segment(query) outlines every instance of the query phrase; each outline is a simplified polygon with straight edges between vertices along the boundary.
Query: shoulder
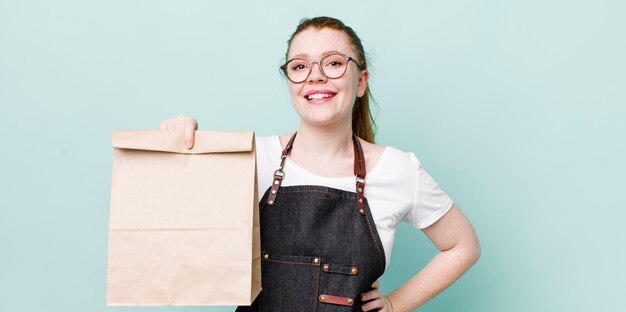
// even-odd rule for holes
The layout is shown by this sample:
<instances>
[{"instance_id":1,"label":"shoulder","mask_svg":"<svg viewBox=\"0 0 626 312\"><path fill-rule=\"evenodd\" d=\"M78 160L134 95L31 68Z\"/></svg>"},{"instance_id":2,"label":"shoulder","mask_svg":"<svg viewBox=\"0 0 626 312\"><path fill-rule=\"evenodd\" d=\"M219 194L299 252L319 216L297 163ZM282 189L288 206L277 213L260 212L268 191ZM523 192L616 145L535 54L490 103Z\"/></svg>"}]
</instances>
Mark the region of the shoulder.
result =
<instances>
[{"instance_id":1,"label":"shoulder","mask_svg":"<svg viewBox=\"0 0 626 312\"><path fill-rule=\"evenodd\" d=\"M256 150L256 155L259 168L264 168L268 166L273 166L280 157L281 153L280 143L276 134L272 136L258 136L255 138Z\"/></svg>"},{"instance_id":2,"label":"shoulder","mask_svg":"<svg viewBox=\"0 0 626 312\"><path fill-rule=\"evenodd\" d=\"M379 163L386 148L385 146L371 143L359 138L359 141L363 149L364 156L366 161L366 168L375 168Z\"/></svg>"},{"instance_id":3,"label":"shoulder","mask_svg":"<svg viewBox=\"0 0 626 312\"><path fill-rule=\"evenodd\" d=\"M257 152L271 152L275 150L279 147L277 135L273 135L271 136L257 136L255 137L255 141Z\"/></svg>"},{"instance_id":4,"label":"shoulder","mask_svg":"<svg viewBox=\"0 0 626 312\"><path fill-rule=\"evenodd\" d=\"M371 143L359 138L359 141L363 149L366 159L368 155L369 156L379 158L382 154L386 148L386 146L377 144Z\"/></svg>"},{"instance_id":5,"label":"shoulder","mask_svg":"<svg viewBox=\"0 0 626 312\"><path fill-rule=\"evenodd\" d=\"M385 146L366 142L367 148L364 146L364 153L368 154L367 150L369 148L369 153L380 160L380 166L385 172L404 175L414 175L420 169L421 165L419 160L413 152L407 152L393 146Z\"/></svg>"},{"instance_id":6,"label":"shoulder","mask_svg":"<svg viewBox=\"0 0 626 312\"><path fill-rule=\"evenodd\" d=\"M268 145L275 140L276 140L277 135L274 135L270 136L255 136L255 140L257 145Z\"/></svg>"},{"instance_id":7,"label":"shoulder","mask_svg":"<svg viewBox=\"0 0 626 312\"><path fill-rule=\"evenodd\" d=\"M361 143L366 161L366 168L370 171L380 165L385 172L397 174L415 174L420 166L419 161L414 153L410 152L406 152L395 147L371 143L359 138L359 142Z\"/></svg>"},{"instance_id":8,"label":"shoulder","mask_svg":"<svg viewBox=\"0 0 626 312\"><path fill-rule=\"evenodd\" d=\"M387 146L386 148L387 156L395 162L401 164L414 166L418 167L420 166L420 162L418 158L415 153L402 150L392 146Z\"/></svg>"},{"instance_id":9,"label":"shoulder","mask_svg":"<svg viewBox=\"0 0 626 312\"><path fill-rule=\"evenodd\" d=\"M283 134L274 136L274 137L278 137L280 144L281 151L285 147L295 132L291 132L289 133Z\"/></svg>"}]
</instances>

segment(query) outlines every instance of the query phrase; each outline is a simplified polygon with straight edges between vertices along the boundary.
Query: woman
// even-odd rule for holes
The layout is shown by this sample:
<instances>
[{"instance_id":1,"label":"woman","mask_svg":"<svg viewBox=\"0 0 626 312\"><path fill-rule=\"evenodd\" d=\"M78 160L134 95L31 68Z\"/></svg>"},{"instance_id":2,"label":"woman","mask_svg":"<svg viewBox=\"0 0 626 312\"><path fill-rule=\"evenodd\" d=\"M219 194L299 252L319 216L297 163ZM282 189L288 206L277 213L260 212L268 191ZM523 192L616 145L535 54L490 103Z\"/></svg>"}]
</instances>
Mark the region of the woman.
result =
<instances>
[{"instance_id":1,"label":"woman","mask_svg":"<svg viewBox=\"0 0 626 312\"><path fill-rule=\"evenodd\" d=\"M422 167L413 154L375 144L369 107L368 70L361 41L352 29L336 19L327 17L303 19L288 42L287 61L281 68L286 75L292 102L301 120L297 133L257 139L257 151L261 216L262 273L263 291L251 307L239 307L236 311L410 311L424 304L463 275L479 258L480 248L471 224ZM440 251L418 274L387 296L380 294L377 281L388 263L396 227L400 221L406 221L421 229ZM193 130L197 129L197 123L193 118L181 116L162 122L161 130L185 129L186 147L193 147Z\"/></svg>"}]
</instances>

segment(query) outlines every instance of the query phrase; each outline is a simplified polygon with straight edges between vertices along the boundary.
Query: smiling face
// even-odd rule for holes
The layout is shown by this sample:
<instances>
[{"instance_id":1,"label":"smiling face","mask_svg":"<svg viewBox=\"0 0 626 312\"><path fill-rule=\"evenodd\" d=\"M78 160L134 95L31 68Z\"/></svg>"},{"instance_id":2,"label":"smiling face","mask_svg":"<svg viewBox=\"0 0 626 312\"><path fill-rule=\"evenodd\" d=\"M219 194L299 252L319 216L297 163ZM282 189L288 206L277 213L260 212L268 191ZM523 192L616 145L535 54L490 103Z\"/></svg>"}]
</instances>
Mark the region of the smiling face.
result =
<instances>
[{"instance_id":1,"label":"smiling face","mask_svg":"<svg viewBox=\"0 0 626 312\"><path fill-rule=\"evenodd\" d=\"M303 82L298 84L288 81L290 94L294 107L300 116L302 122L312 126L325 126L346 123L351 126L352 116L352 109L356 98L364 95L366 90L368 75L367 70L362 70L353 62L348 62L348 68L342 77L335 79L329 79L321 72L318 63L314 63L309 77ZM329 28L316 29L309 28L297 34L292 40L288 53L288 60L295 58L303 58L307 60L319 60L328 54L340 53L356 59L357 55L348 36L343 32Z\"/></svg>"}]
</instances>

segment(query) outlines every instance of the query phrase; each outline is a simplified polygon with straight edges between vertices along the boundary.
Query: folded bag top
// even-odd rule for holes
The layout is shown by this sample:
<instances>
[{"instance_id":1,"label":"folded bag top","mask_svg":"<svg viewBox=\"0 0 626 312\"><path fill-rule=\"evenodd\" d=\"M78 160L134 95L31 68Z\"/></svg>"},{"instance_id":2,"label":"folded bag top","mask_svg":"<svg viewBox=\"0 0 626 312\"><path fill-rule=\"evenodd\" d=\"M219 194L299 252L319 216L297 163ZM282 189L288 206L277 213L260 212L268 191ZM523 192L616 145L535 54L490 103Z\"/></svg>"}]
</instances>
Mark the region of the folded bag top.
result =
<instances>
[{"instance_id":1,"label":"folded bag top","mask_svg":"<svg viewBox=\"0 0 626 312\"><path fill-rule=\"evenodd\" d=\"M250 131L195 131L194 139L194 146L190 149L185 148L184 131L145 130L140 130L136 131L114 131L112 142L114 148L118 148L166 152L188 154L224 153L235 152L249 152L253 150L254 132Z\"/></svg>"}]
</instances>

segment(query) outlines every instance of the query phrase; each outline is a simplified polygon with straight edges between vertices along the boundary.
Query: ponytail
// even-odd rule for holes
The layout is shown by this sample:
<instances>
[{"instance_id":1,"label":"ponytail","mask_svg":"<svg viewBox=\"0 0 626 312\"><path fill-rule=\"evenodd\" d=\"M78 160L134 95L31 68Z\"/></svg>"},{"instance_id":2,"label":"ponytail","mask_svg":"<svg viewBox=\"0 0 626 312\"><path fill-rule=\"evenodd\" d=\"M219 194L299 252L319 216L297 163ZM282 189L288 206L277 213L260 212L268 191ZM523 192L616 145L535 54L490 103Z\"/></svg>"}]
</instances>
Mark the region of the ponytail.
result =
<instances>
[{"instance_id":1,"label":"ponytail","mask_svg":"<svg viewBox=\"0 0 626 312\"><path fill-rule=\"evenodd\" d=\"M371 96L369 86L367 86L365 92L364 96L356 99L353 110L352 119L352 127L353 131L357 136L366 141L371 143L375 143L375 123L369 107Z\"/></svg>"}]
</instances>

